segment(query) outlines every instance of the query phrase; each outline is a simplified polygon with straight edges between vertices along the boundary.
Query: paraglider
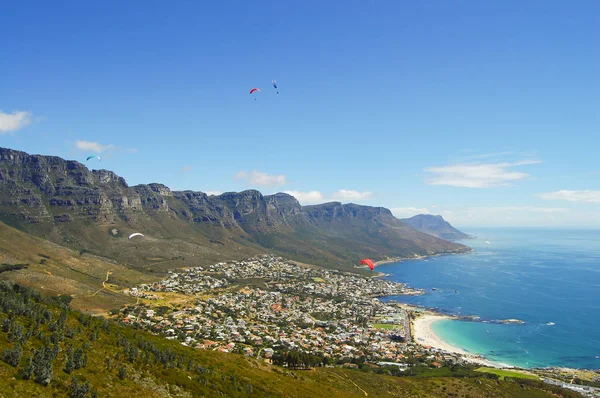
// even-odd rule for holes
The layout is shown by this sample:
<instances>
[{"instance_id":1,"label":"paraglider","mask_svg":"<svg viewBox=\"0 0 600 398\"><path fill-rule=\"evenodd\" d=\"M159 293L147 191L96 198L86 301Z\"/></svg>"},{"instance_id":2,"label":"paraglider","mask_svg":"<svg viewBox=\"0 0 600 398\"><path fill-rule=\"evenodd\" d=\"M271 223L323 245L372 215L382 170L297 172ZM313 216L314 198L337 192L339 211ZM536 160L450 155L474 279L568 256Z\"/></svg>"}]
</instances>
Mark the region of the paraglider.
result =
<instances>
[{"instance_id":1,"label":"paraglider","mask_svg":"<svg viewBox=\"0 0 600 398\"><path fill-rule=\"evenodd\" d=\"M368 259L364 259L360 261L360 265L365 264L373 271L375 266L372 260Z\"/></svg>"},{"instance_id":2,"label":"paraglider","mask_svg":"<svg viewBox=\"0 0 600 398\"><path fill-rule=\"evenodd\" d=\"M132 233L128 238L130 241L133 237L137 236L146 237L143 234L139 233ZM137 249L137 244L135 248Z\"/></svg>"},{"instance_id":3,"label":"paraglider","mask_svg":"<svg viewBox=\"0 0 600 398\"><path fill-rule=\"evenodd\" d=\"M86 160L87 161L89 161L91 159L96 158L100 161L101 160L100 156L96 155L90 155L92 156L88 156Z\"/></svg>"},{"instance_id":4,"label":"paraglider","mask_svg":"<svg viewBox=\"0 0 600 398\"><path fill-rule=\"evenodd\" d=\"M275 80L272 80L272 84L275 89L277 90L277 94L279 94L278 88L277 84Z\"/></svg>"},{"instance_id":5,"label":"paraglider","mask_svg":"<svg viewBox=\"0 0 600 398\"><path fill-rule=\"evenodd\" d=\"M253 88L251 89L249 94L253 94L255 92L260 92L260 89L258 88ZM255 98L254 98L255 100L257 99Z\"/></svg>"}]
</instances>

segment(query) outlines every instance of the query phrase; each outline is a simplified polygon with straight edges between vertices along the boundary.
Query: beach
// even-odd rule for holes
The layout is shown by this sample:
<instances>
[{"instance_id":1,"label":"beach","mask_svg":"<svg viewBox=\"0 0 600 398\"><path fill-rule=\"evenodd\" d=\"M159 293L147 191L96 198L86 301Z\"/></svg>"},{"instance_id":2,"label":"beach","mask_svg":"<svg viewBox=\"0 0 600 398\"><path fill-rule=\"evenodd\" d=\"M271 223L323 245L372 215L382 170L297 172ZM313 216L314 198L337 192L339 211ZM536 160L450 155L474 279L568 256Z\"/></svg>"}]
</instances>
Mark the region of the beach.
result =
<instances>
[{"instance_id":1,"label":"beach","mask_svg":"<svg viewBox=\"0 0 600 398\"><path fill-rule=\"evenodd\" d=\"M486 359L481 356L470 353L458 347L452 346L441 339L432 331L432 326L435 322L446 319L453 319L452 317L433 313L428 311L426 311L412 322L414 341L420 345L458 354L460 354L466 361L483 365L484 366L500 368L503 367L509 367L509 365L493 362Z\"/></svg>"}]
</instances>

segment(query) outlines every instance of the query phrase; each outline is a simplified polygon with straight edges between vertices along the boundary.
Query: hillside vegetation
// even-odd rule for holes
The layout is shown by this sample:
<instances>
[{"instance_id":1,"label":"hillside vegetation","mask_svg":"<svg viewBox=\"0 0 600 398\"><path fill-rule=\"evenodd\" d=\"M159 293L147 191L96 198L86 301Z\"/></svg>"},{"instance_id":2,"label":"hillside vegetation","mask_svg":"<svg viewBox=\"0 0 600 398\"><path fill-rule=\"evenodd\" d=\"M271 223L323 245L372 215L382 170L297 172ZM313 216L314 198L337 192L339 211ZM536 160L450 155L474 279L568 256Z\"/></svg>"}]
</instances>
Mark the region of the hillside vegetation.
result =
<instances>
[{"instance_id":1,"label":"hillside vegetation","mask_svg":"<svg viewBox=\"0 0 600 398\"><path fill-rule=\"evenodd\" d=\"M400 377L382 375L371 372L323 367L305 371L292 371L239 355L197 350L130 328L119 326L108 320L81 314L68 308L66 298L45 298L31 289L2 281L0 287L0 391L4 397L44 396L67 397L226 397L430 397L450 396L467 397L544 397L556 396L573 397L577 394L531 381L501 381L471 372L464 373L464 377Z\"/></svg>"}]
</instances>

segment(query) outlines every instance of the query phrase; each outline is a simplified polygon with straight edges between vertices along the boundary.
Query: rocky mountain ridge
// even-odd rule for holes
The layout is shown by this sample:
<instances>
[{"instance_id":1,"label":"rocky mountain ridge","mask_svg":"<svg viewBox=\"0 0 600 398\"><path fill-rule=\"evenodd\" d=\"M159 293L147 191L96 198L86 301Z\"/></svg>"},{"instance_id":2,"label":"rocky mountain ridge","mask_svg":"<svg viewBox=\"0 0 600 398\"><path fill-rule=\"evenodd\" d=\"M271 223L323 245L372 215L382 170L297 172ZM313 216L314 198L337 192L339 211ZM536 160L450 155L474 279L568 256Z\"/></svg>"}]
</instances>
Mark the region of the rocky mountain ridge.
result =
<instances>
[{"instance_id":1,"label":"rocky mountain ridge","mask_svg":"<svg viewBox=\"0 0 600 398\"><path fill-rule=\"evenodd\" d=\"M217 196L191 191L171 191L166 185L155 183L129 186L125 179L108 170L90 170L82 163L53 156L32 155L11 149L0 148L0 221L67 246L138 264L145 263L153 256L193 256L198 263L268 251L277 252L302 261L325 264L354 262L358 257L367 256L378 258L468 251L467 247L441 240L415 230L394 217L388 209L336 202L304 207L293 197L284 193L263 196L259 191L228 192ZM131 231L142 231L150 238L139 243L146 251L142 257L121 252L128 245L120 234Z\"/></svg>"}]
</instances>

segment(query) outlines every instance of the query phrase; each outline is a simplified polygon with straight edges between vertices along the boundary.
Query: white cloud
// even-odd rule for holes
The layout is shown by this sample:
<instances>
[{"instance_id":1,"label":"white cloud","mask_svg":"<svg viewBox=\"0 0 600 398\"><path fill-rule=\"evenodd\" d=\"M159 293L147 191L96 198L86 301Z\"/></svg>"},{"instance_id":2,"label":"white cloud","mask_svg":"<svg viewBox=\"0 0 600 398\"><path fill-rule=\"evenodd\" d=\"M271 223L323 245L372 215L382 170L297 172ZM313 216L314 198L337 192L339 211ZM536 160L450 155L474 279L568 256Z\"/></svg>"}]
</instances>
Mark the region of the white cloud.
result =
<instances>
[{"instance_id":1,"label":"white cloud","mask_svg":"<svg viewBox=\"0 0 600 398\"><path fill-rule=\"evenodd\" d=\"M315 190L309 191L285 190L284 192L293 196L302 204L310 204L323 203L333 201L342 201L349 200L358 201L369 198L372 194L371 192L363 192L352 190L341 189L330 195L325 195L319 191Z\"/></svg>"},{"instance_id":2,"label":"white cloud","mask_svg":"<svg viewBox=\"0 0 600 398\"><path fill-rule=\"evenodd\" d=\"M242 179L247 180L250 184L255 185L270 187L271 186L280 186L286 184L286 175L272 175L262 172L257 171L255 170L250 173L246 171L238 171L234 176L235 179Z\"/></svg>"},{"instance_id":3,"label":"white cloud","mask_svg":"<svg viewBox=\"0 0 600 398\"><path fill-rule=\"evenodd\" d=\"M390 209L393 215L398 218L409 218L416 215L421 214L430 214L430 213L429 209L425 208L409 207L398 207L396 208L392 208Z\"/></svg>"},{"instance_id":4,"label":"white cloud","mask_svg":"<svg viewBox=\"0 0 600 398\"><path fill-rule=\"evenodd\" d=\"M578 191L570 190L559 190L559 191L544 193L537 195L544 200L560 200L576 202L600 203L600 190L582 190Z\"/></svg>"},{"instance_id":5,"label":"white cloud","mask_svg":"<svg viewBox=\"0 0 600 398\"><path fill-rule=\"evenodd\" d=\"M98 153L101 153L109 149L115 148L113 144L108 145L104 145L97 142L87 141L81 140L77 140L75 143L75 147L80 150Z\"/></svg>"},{"instance_id":6,"label":"white cloud","mask_svg":"<svg viewBox=\"0 0 600 398\"><path fill-rule=\"evenodd\" d=\"M485 164L477 163L452 165L440 167L433 167L427 168L424 170L437 175L429 180L427 184L434 185L445 185L457 187L478 188L484 188L509 185L510 182L520 180L530 176L526 173L508 170L520 166L538 164L542 161L533 160L525 160L516 162L490 163Z\"/></svg>"},{"instance_id":7,"label":"white cloud","mask_svg":"<svg viewBox=\"0 0 600 398\"><path fill-rule=\"evenodd\" d=\"M182 171L185 172L189 172L193 171L193 167L190 165L185 165L184 167L183 165Z\"/></svg>"},{"instance_id":8,"label":"white cloud","mask_svg":"<svg viewBox=\"0 0 600 398\"><path fill-rule=\"evenodd\" d=\"M372 194L371 192L361 192L353 190L351 190L341 189L333 194L332 197L336 199L349 200L360 200L369 198Z\"/></svg>"},{"instance_id":9,"label":"white cloud","mask_svg":"<svg viewBox=\"0 0 600 398\"><path fill-rule=\"evenodd\" d=\"M301 204L307 204L322 203L324 198L321 192L315 190L306 192L292 190L288 190L283 192L295 197Z\"/></svg>"},{"instance_id":10,"label":"white cloud","mask_svg":"<svg viewBox=\"0 0 600 398\"><path fill-rule=\"evenodd\" d=\"M29 112L21 111L15 111L11 113L5 113L0 110L0 134L4 134L16 131L27 125L31 123L31 115Z\"/></svg>"},{"instance_id":11,"label":"white cloud","mask_svg":"<svg viewBox=\"0 0 600 398\"><path fill-rule=\"evenodd\" d=\"M205 193L209 196L214 195L218 196L219 195L223 192L219 191L206 191Z\"/></svg>"}]
</instances>

